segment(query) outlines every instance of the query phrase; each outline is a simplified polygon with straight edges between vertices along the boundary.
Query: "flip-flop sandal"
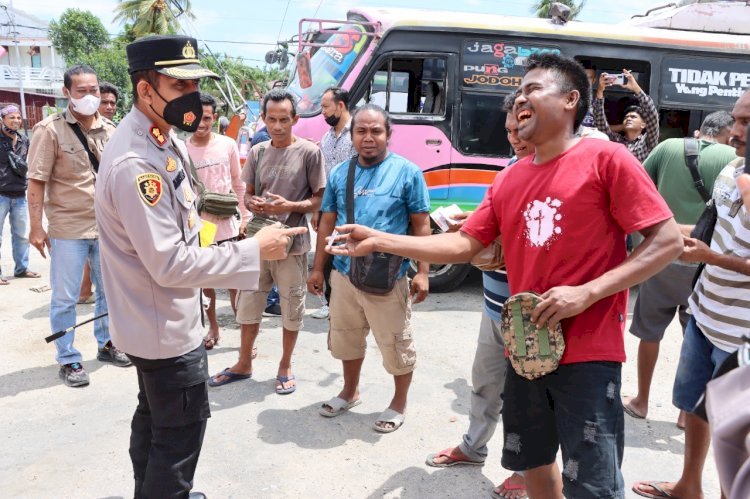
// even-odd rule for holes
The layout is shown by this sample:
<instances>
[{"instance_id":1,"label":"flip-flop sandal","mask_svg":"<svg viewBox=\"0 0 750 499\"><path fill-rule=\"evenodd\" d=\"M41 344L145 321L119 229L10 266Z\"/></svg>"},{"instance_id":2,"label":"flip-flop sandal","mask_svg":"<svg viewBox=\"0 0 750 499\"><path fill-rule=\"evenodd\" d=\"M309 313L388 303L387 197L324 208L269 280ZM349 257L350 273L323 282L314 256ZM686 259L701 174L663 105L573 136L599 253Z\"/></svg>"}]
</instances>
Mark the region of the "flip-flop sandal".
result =
<instances>
[{"instance_id":1,"label":"flip-flop sandal","mask_svg":"<svg viewBox=\"0 0 750 499\"><path fill-rule=\"evenodd\" d=\"M635 412L630 406L631 405L627 404L622 406L625 413L632 417L636 419L645 419L645 416L640 415Z\"/></svg>"},{"instance_id":2,"label":"flip-flop sandal","mask_svg":"<svg viewBox=\"0 0 750 499\"><path fill-rule=\"evenodd\" d=\"M662 485L670 483L671 482L659 481L650 481L646 482L636 482L633 486L631 490L640 496L653 499L679 499L678 497L668 492L662 488ZM640 490L641 486L646 486L650 487L658 493L654 494Z\"/></svg>"},{"instance_id":3,"label":"flip-flop sandal","mask_svg":"<svg viewBox=\"0 0 750 499\"><path fill-rule=\"evenodd\" d=\"M225 368L224 370L217 374L211 377L208 381L208 385L212 387L217 387L221 386L238 381L246 380L251 378L252 374L244 374L231 372L229 368ZM216 381L216 377L223 376L227 379L220 381Z\"/></svg>"},{"instance_id":4,"label":"flip-flop sandal","mask_svg":"<svg viewBox=\"0 0 750 499\"><path fill-rule=\"evenodd\" d=\"M334 397L328 401L322 404L319 409L319 414L325 417L329 417L330 418L338 416L362 403L361 399L357 399L349 402L339 397ZM329 407L334 410L330 411L326 408Z\"/></svg>"},{"instance_id":5,"label":"flip-flop sandal","mask_svg":"<svg viewBox=\"0 0 750 499\"><path fill-rule=\"evenodd\" d=\"M10 281L3 278L0 278L0 286L10 285Z\"/></svg>"},{"instance_id":6,"label":"flip-flop sandal","mask_svg":"<svg viewBox=\"0 0 750 499\"><path fill-rule=\"evenodd\" d=\"M526 490L526 485L512 484L510 482L511 477L509 475L502 483L499 487L503 487L507 491L517 491ZM497 487L492 490L491 497L495 499L505 499L505 497L496 491ZM529 496L525 493L520 496L515 496L520 499L528 497Z\"/></svg>"},{"instance_id":7,"label":"flip-flop sandal","mask_svg":"<svg viewBox=\"0 0 750 499\"><path fill-rule=\"evenodd\" d=\"M467 459L456 459L452 453L455 447L446 449L434 454L429 455L426 460L426 464L433 467L442 468L458 465L464 465L483 466L485 461L474 461ZM444 463L436 463L435 459L442 457L448 458L451 461Z\"/></svg>"},{"instance_id":8,"label":"flip-flop sandal","mask_svg":"<svg viewBox=\"0 0 750 499\"><path fill-rule=\"evenodd\" d=\"M40 278L41 274L31 271L28 270L20 274L14 275L15 278Z\"/></svg>"},{"instance_id":9,"label":"flip-flop sandal","mask_svg":"<svg viewBox=\"0 0 750 499\"><path fill-rule=\"evenodd\" d=\"M389 408L381 413L373 426L376 431L383 433L390 433L395 431L403 425L405 417L404 415ZM394 425L391 427L386 427L378 426L377 423L390 423Z\"/></svg>"},{"instance_id":10,"label":"flip-flop sandal","mask_svg":"<svg viewBox=\"0 0 750 499\"><path fill-rule=\"evenodd\" d=\"M297 388L296 381L294 385L284 389L283 385L290 381L297 380L293 374L289 376L277 376L276 379L279 382L281 386L275 389L277 394L282 395L290 394L296 391L296 386Z\"/></svg>"}]
</instances>

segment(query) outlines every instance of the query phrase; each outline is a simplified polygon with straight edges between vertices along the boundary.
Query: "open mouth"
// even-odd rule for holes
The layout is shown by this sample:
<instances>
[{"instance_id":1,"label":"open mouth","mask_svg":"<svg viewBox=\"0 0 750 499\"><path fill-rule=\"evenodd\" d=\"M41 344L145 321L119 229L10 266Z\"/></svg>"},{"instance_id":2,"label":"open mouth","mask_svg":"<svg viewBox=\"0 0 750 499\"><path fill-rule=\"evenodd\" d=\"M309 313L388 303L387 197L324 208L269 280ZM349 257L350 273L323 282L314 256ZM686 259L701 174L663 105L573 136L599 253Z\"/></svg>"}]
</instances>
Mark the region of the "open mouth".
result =
<instances>
[{"instance_id":1,"label":"open mouth","mask_svg":"<svg viewBox=\"0 0 750 499\"><path fill-rule=\"evenodd\" d=\"M519 125L519 127L524 124L531 118L533 113L530 110L526 109L522 109L524 110L520 110L517 114L517 121Z\"/></svg>"}]
</instances>

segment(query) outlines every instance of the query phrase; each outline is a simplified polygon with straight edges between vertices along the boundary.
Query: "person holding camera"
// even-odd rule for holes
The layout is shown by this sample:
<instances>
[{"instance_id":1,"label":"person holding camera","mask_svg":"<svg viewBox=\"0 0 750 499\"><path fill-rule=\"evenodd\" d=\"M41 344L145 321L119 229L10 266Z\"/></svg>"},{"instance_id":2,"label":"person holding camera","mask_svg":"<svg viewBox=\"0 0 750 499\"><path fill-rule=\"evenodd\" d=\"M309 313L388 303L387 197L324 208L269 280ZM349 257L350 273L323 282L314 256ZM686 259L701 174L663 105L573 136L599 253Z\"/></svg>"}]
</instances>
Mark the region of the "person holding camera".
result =
<instances>
[{"instance_id":1,"label":"person holding camera","mask_svg":"<svg viewBox=\"0 0 750 499\"><path fill-rule=\"evenodd\" d=\"M604 73L600 75L592 108L594 119L597 129L606 134L611 141L617 142L625 145L628 149L640 162L644 161L653 148L657 145L659 136L658 112L651 98L641 89L636 79L629 70L623 68L623 73L619 75ZM638 104L626 107L622 125L618 126L621 131L615 131L608 124L604 109L604 89L614 85L618 85L633 92Z\"/></svg>"},{"instance_id":2,"label":"person holding camera","mask_svg":"<svg viewBox=\"0 0 750 499\"><path fill-rule=\"evenodd\" d=\"M12 252L14 263L14 277L19 278L27 277L38 278L40 274L28 270L29 256L29 241L27 237L28 225L28 215L26 195L27 183L26 175L27 167L26 161L29 145L28 139L18 132L22 123L22 119L19 108L14 105L8 105L0 111L2 119L2 132L0 136L0 239L6 219L9 215L12 238ZM0 285L8 285L9 281L3 278L0 271Z\"/></svg>"}]
</instances>

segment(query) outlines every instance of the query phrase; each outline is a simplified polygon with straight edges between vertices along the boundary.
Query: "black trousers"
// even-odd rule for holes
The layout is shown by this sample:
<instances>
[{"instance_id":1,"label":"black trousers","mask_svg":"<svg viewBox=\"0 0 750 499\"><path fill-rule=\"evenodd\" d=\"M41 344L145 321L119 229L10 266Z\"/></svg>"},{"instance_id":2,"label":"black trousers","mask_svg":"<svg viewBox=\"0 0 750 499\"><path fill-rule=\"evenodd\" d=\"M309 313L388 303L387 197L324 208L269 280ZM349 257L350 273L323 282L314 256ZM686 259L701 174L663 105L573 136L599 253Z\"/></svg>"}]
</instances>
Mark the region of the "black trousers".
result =
<instances>
[{"instance_id":1,"label":"black trousers","mask_svg":"<svg viewBox=\"0 0 750 499\"><path fill-rule=\"evenodd\" d=\"M136 499L167 498L187 498L192 487L194 475L203 442L207 419L210 415L206 380L208 376L206 351L202 344L196 349L179 357L151 360L128 355L136 368L139 386L138 403L131 423L130 455L134 471Z\"/></svg>"}]
</instances>

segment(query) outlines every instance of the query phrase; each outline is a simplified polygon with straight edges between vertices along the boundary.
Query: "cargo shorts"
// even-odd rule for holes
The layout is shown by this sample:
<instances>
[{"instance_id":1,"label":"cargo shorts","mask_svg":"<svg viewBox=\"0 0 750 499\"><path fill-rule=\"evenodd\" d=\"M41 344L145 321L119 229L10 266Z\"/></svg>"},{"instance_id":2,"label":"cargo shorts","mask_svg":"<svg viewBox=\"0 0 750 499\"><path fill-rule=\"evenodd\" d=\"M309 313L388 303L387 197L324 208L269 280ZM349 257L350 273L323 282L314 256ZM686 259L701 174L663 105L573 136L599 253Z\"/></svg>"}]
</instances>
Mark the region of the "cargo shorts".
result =
<instances>
[{"instance_id":1,"label":"cargo shorts","mask_svg":"<svg viewBox=\"0 0 750 499\"><path fill-rule=\"evenodd\" d=\"M355 360L364 358L367 344L366 338L371 329L383 359L383 365L388 373L395 376L407 374L414 370L416 362L416 353L410 324L411 310L408 279L404 277L397 281L392 291L384 295L377 295L364 292L353 286L348 277L334 269L331 274L330 328L328 338L328 346L333 357L340 360Z\"/></svg>"},{"instance_id":2,"label":"cargo shorts","mask_svg":"<svg viewBox=\"0 0 750 499\"><path fill-rule=\"evenodd\" d=\"M275 282L277 286L280 298L280 303L283 328L292 331L298 331L302 328L305 309L306 286L307 274L307 252L300 255L290 255L286 259L274 261L261 261L258 291L239 291L236 300L236 321L240 324L259 324L262 319L262 314L267 305L267 296Z\"/></svg>"}]
</instances>

